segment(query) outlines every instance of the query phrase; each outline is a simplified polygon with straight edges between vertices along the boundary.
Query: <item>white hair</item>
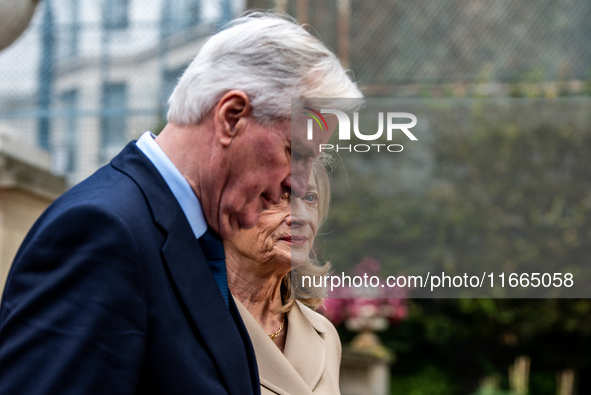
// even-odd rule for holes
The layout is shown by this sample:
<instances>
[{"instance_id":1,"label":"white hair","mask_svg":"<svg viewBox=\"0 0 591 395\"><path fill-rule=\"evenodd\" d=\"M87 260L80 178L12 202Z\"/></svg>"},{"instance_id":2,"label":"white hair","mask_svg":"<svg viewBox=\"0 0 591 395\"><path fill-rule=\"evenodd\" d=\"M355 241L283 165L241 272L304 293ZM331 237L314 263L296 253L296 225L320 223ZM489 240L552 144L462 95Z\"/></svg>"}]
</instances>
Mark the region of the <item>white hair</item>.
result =
<instances>
[{"instance_id":1,"label":"white hair","mask_svg":"<svg viewBox=\"0 0 591 395\"><path fill-rule=\"evenodd\" d=\"M275 15L260 13L253 13L233 21L228 28L211 37L203 46L196 57L181 77L169 100L168 121L179 125L198 124L225 93L233 89L243 90L250 99L254 117L261 122L290 118L291 98L361 98L362 94L343 68L338 59L325 45L296 23Z\"/></svg>"}]
</instances>

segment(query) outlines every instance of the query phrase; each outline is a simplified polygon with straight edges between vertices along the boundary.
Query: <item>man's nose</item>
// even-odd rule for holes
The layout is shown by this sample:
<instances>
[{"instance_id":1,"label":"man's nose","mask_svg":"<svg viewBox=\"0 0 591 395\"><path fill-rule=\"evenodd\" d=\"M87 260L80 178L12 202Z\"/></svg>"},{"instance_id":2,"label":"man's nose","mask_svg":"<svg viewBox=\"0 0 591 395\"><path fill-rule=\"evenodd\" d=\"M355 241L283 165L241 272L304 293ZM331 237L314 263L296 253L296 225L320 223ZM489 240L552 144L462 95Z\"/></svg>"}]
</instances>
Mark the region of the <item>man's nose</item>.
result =
<instances>
[{"instance_id":1,"label":"man's nose","mask_svg":"<svg viewBox=\"0 0 591 395\"><path fill-rule=\"evenodd\" d=\"M306 192L309 176L309 171L306 175L299 173L301 174L296 174L292 173L283 181L283 186L291 189L291 193L293 197L299 198L303 198Z\"/></svg>"},{"instance_id":2,"label":"man's nose","mask_svg":"<svg viewBox=\"0 0 591 395\"><path fill-rule=\"evenodd\" d=\"M291 190L292 196L299 198L303 198L307 190L309 180L312 167L312 160L307 161L298 161L292 162L291 172L286 179L289 183Z\"/></svg>"}]
</instances>

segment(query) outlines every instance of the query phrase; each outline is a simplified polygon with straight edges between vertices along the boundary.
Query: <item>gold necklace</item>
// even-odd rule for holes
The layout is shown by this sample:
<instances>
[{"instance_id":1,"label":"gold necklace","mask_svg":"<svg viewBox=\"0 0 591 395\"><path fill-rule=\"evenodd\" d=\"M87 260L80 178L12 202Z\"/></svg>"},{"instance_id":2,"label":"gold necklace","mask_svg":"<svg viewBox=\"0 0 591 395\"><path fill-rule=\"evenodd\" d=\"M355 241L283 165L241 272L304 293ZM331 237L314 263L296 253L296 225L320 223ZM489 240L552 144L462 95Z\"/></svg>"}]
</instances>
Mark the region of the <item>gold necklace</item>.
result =
<instances>
[{"instance_id":1,"label":"gold necklace","mask_svg":"<svg viewBox=\"0 0 591 395\"><path fill-rule=\"evenodd\" d=\"M268 334L268 335L272 341L273 340L279 336L281 332L284 327L285 317L285 313L283 313L282 316L281 323L279 328L276 332L272 334Z\"/></svg>"}]
</instances>

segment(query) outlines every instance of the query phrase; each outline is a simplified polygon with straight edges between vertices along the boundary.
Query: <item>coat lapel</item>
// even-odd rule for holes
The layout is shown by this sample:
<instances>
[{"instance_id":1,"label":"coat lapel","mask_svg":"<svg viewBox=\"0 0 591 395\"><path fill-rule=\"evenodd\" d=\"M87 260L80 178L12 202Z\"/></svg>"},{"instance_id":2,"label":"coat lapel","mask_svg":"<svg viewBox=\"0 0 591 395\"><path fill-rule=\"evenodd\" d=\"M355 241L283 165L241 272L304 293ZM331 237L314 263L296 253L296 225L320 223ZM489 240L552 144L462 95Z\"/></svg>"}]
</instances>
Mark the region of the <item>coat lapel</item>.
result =
<instances>
[{"instance_id":1,"label":"coat lapel","mask_svg":"<svg viewBox=\"0 0 591 395\"><path fill-rule=\"evenodd\" d=\"M326 349L324 341L321 337L320 333L325 333L325 328L321 321L312 315L308 316L304 314L301 306L297 302L288 314L289 326L284 352L285 356L307 384L309 388L313 390L320 380L325 370L326 362Z\"/></svg>"},{"instance_id":2,"label":"coat lapel","mask_svg":"<svg viewBox=\"0 0 591 395\"><path fill-rule=\"evenodd\" d=\"M324 371L326 360L326 351L325 344L315 326L304 315L297 304L288 314L288 329L284 354L280 351L270 339L258 322L238 300L234 299L251 338L256 355L261 385L273 392L286 395L293 394L311 394L321 378ZM324 330L324 326L320 323L319 328Z\"/></svg>"},{"instance_id":3,"label":"coat lapel","mask_svg":"<svg viewBox=\"0 0 591 395\"><path fill-rule=\"evenodd\" d=\"M192 231L179 205L162 178L150 162L132 142L125 149L122 154L113 160L112 165L135 180L144 193L151 207L155 221L166 235L166 240L162 248L162 252L167 268L185 306L195 326L195 330L203 339L217 364L230 392L236 394L242 394L248 391L244 386L253 382L248 370L256 369L256 363L246 350L243 340L216 284L199 244Z\"/></svg>"}]
</instances>

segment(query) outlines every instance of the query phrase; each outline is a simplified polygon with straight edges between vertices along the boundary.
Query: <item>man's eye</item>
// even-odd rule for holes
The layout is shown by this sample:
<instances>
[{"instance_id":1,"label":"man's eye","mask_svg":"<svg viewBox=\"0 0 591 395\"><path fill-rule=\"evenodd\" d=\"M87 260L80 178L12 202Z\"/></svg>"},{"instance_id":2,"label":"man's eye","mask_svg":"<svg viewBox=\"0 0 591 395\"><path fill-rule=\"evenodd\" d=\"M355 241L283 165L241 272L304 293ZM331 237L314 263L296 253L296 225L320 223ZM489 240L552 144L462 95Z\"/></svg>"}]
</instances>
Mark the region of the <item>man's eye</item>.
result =
<instances>
[{"instance_id":1,"label":"man's eye","mask_svg":"<svg viewBox=\"0 0 591 395\"><path fill-rule=\"evenodd\" d=\"M292 161L301 161L304 157L304 155L302 155L298 152L293 150L291 150L291 157Z\"/></svg>"}]
</instances>

